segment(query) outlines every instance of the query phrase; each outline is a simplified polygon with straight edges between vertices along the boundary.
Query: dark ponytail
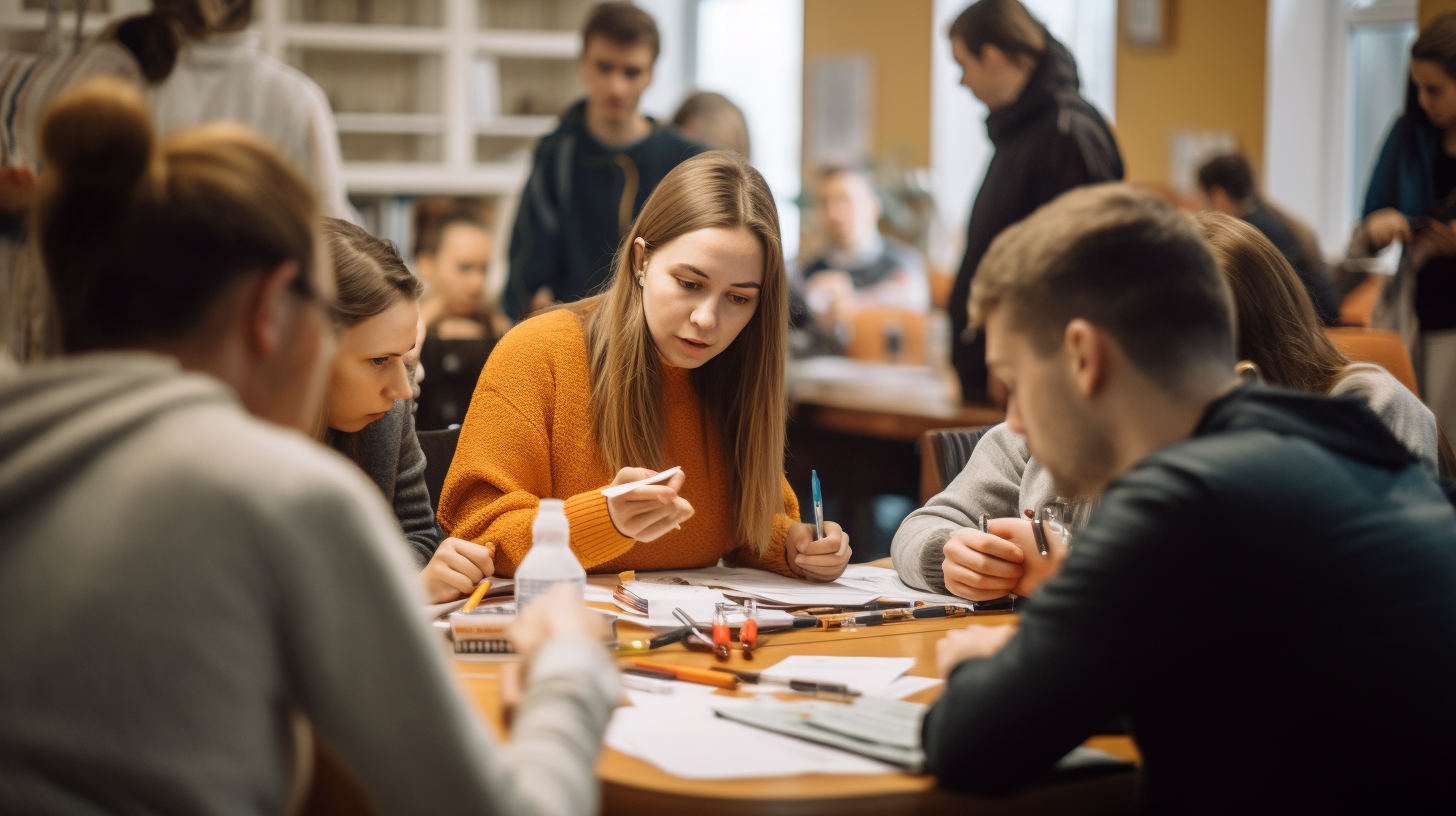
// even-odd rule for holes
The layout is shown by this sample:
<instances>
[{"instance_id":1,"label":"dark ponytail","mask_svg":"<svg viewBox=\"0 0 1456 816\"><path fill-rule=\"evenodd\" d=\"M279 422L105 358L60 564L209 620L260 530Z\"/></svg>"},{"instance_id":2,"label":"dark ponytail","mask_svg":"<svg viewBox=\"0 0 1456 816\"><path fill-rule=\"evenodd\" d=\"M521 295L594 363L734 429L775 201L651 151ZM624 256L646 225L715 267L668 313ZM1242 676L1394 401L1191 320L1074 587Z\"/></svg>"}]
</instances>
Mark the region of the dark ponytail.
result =
<instances>
[{"instance_id":1,"label":"dark ponytail","mask_svg":"<svg viewBox=\"0 0 1456 816\"><path fill-rule=\"evenodd\" d=\"M95 79L80 84L58 97L42 119L39 135L44 167L33 212L36 240L57 307L63 347L68 353L127 346L147 339L174 339L194 328L212 303L233 280L293 261L301 268L294 288L309 293L314 254L316 204L309 185L287 161L252 132L238 125L212 125L181 132L157 144L146 107L134 89L114 79Z\"/></svg>"}]
</instances>

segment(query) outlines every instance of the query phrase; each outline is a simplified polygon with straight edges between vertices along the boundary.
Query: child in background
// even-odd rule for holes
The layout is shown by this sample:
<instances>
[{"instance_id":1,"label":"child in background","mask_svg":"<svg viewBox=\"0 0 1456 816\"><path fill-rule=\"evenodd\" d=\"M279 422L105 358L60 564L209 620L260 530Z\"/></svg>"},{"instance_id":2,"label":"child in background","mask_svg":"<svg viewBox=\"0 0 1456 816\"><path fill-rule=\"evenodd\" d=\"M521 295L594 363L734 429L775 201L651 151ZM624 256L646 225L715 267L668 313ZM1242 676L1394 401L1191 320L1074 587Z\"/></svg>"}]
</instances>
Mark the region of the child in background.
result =
<instances>
[{"instance_id":1,"label":"child in background","mask_svg":"<svg viewBox=\"0 0 1456 816\"><path fill-rule=\"evenodd\" d=\"M327 217L322 228L332 256L338 293L330 315L338 332L338 351L330 367L324 418L324 441L359 465L376 484L393 507L417 565L422 567L421 580L428 599L438 604L468 594L484 578L493 573L492 548L453 537L440 541L424 476L426 461L416 436L410 405L412 385L406 361L417 340L422 283L408 270L393 245L348 222Z\"/></svg>"},{"instance_id":2,"label":"child in background","mask_svg":"<svg viewBox=\"0 0 1456 816\"><path fill-rule=\"evenodd\" d=\"M571 547L588 572L709 567L723 557L790 576L829 580L839 577L849 557L848 539L832 521L817 542L813 525L798 524L798 502L783 476L786 412L784 381L788 294L776 208L763 177L735 153L713 152L690 159L673 170L653 192L619 250L611 286L605 293L525 321L502 340L481 375L442 494L438 520L452 536L500 543L496 567L510 576L531 546L531 526L541 497L563 498L571 530ZM636 481L674 465L683 469L668 481L607 498L602 488Z\"/></svg>"},{"instance_id":3,"label":"child in background","mask_svg":"<svg viewBox=\"0 0 1456 816\"><path fill-rule=\"evenodd\" d=\"M422 382L416 424L422 430L442 430L462 422L477 380L494 345L510 326L510 322L498 309L487 305L486 278L493 251L492 238L477 213L462 207L432 220L429 216L417 220L416 265L428 287L419 311L426 330L421 360L427 380Z\"/></svg>"}]
</instances>

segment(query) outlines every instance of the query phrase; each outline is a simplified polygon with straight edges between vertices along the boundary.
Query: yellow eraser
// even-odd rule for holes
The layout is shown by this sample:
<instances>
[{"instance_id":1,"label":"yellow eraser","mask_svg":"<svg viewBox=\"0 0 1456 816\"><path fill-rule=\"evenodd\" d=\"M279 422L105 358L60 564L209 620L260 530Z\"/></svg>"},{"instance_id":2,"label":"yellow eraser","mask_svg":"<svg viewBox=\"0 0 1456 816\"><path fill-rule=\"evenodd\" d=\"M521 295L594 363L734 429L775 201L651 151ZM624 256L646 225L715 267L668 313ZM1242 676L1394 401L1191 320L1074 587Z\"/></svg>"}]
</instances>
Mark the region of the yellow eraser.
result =
<instances>
[{"instance_id":1,"label":"yellow eraser","mask_svg":"<svg viewBox=\"0 0 1456 816\"><path fill-rule=\"evenodd\" d=\"M635 580L635 570L628 570L619 573L619 582L626 583Z\"/></svg>"}]
</instances>

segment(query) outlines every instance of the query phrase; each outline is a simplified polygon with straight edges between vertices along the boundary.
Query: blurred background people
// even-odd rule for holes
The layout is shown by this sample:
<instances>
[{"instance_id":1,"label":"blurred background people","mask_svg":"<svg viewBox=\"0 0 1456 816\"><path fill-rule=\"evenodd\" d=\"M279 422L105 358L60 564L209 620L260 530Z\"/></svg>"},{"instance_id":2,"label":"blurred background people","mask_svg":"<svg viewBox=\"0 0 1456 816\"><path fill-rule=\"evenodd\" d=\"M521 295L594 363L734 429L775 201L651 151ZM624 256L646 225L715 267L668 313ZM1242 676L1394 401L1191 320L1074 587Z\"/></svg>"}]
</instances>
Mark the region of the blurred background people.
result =
<instances>
[{"instance_id":1,"label":"blurred background people","mask_svg":"<svg viewBox=\"0 0 1456 816\"><path fill-rule=\"evenodd\" d=\"M1264 200L1258 190L1252 167L1241 153L1230 153L1212 157L1197 170L1197 181L1205 207L1245 221L1260 231L1278 250L1295 270L1309 295L1320 321L1327 326L1338 322L1340 305L1312 231Z\"/></svg>"},{"instance_id":2,"label":"blurred background people","mask_svg":"<svg viewBox=\"0 0 1456 816\"><path fill-rule=\"evenodd\" d=\"M1115 139L1100 113L1079 95L1080 81L1073 56L1016 0L978 0L959 15L950 30L953 55L963 71L961 83L989 109L985 127L995 150L971 210L962 262L949 301L953 344L952 359L960 381L963 401L984 402L992 399L985 359L985 342L979 332L967 332L969 320L966 306L976 269L992 240L1004 229L1063 192L1080 185L1123 179L1123 162Z\"/></svg>"},{"instance_id":3,"label":"blurred background people","mask_svg":"<svg viewBox=\"0 0 1456 816\"><path fill-rule=\"evenodd\" d=\"M815 213L823 234L824 251L806 262L799 274L806 306L823 329L845 343L853 333L856 315L866 306L886 306L923 315L930 307L930 292L924 259L915 248L881 234L879 223L882 213L881 200L864 173L851 168L830 168L823 173L815 191Z\"/></svg>"},{"instance_id":4,"label":"blurred background people","mask_svg":"<svg viewBox=\"0 0 1456 816\"><path fill-rule=\"evenodd\" d=\"M508 316L515 320L555 302L572 302L592 293L606 281L620 241L656 184L678 163L702 151L701 147L638 111L639 100L651 82L660 47L659 31L651 15L628 2L607 2L594 7L584 27L578 71L588 95L562 115L558 129L543 138L535 150L531 174L521 198L510 246L510 273L502 304Z\"/></svg>"},{"instance_id":5,"label":"blurred background people","mask_svg":"<svg viewBox=\"0 0 1456 816\"><path fill-rule=\"evenodd\" d=\"M672 125L688 140L719 150L730 150L738 153L746 159L751 160L751 144L747 122L743 112L726 97L721 94L712 92L698 92L690 95L682 103L672 117Z\"/></svg>"},{"instance_id":6,"label":"blurred background people","mask_svg":"<svg viewBox=\"0 0 1456 816\"><path fill-rule=\"evenodd\" d=\"M493 255L494 243L478 211L462 205L441 215L431 215L426 207L417 209L415 258L417 270L428 287L419 312L426 331L420 357L425 379L420 382L416 423L421 430L441 430L462 422L481 370L499 338L510 328L510 321L493 305L487 303L486 284L488 271Z\"/></svg>"}]
</instances>

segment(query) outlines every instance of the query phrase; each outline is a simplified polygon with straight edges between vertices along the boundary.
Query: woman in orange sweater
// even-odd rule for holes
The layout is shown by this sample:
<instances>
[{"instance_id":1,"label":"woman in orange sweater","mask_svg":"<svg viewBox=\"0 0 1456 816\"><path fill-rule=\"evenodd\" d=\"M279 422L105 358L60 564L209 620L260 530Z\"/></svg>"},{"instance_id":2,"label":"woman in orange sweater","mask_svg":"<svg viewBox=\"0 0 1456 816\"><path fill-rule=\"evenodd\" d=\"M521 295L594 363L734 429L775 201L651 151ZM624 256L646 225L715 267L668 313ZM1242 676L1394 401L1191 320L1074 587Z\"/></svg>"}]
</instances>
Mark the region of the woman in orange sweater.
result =
<instances>
[{"instance_id":1,"label":"woman in orange sweater","mask_svg":"<svg viewBox=\"0 0 1456 816\"><path fill-rule=\"evenodd\" d=\"M787 290L776 209L763 177L737 155L711 151L680 164L652 192L618 253L614 281L605 293L528 319L506 335L495 348L478 382L439 503L439 521L450 536L497 544L496 573L510 576L531 546L531 526L541 497L564 498L574 552L590 573L713 566L721 558L795 577L831 580L841 575L850 553L847 537L836 523L825 522L825 538L816 541L813 525L798 523L798 501L783 476L786 413L784 389ZM638 480L673 465L683 469L669 481L607 499L601 488Z\"/></svg>"}]
</instances>

